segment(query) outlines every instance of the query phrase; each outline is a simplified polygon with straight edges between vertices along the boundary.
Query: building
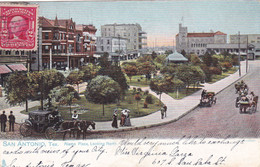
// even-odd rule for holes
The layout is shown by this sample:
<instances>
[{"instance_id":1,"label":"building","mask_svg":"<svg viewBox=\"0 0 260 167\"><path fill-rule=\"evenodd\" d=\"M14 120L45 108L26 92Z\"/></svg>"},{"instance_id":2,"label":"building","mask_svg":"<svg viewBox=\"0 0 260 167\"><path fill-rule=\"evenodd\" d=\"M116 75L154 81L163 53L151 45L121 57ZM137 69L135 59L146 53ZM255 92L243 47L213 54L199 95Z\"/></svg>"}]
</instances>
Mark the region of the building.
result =
<instances>
[{"instance_id":1,"label":"building","mask_svg":"<svg viewBox=\"0 0 260 167\"><path fill-rule=\"evenodd\" d=\"M234 34L236 35L231 35L229 36L230 40L229 38L231 44L238 44L239 42L239 40L241 44L243 44L252 43L250 44L260 43L260 34L240 34L242 35ZM240 37L240 40L239 39Z\"/></svg>"},{"instance_id":2,"label":"building","mask_svg":"<svg viewBox=\"0 0 260 167\"><path fill-rule=\"evenodd\" d=\"M97 30L93 25L77 25L72 19L58 19L56 16L55 20L51 20L44 17L39 18L41 29L42 35L41 44L41 48L42 56L39 54L40 57L42 57L42 65L44 69L49 68L64 69L65 67L72 68L77 68L87 62L92 61L94 52L95 52L96 48L95 42L96 40L95 34Z\"/></svg>"},{"instance_id":3,"label":"building","mask_svg":"<svg viewBox=\"0 0 260 167\"><path fill-rule=\"evenodd\" d=\"M240 46L237 44L225 43L227 44L208 44L207 46L207 50L209 51L213 51L217 54L220 54L224 52L227 52L231 54L235 54L238 55L240 51L240 55L245 56L247 55L247 49L248 49L246 44L240 44Z\"/></svg>"},{"instance_id":4,"label":"building","mask_svg":"<svg viewBox=\"0 0 260 167\"><path fill-rule=\"evenodd\" d=\"M114 37L118 38L119 37L128 39L127 47L127 51L134 52L140 52L145 48L147 47L147 39L146 32L142 31L142 27L138 24L118 24L114 23L116 24L110 24L102 25L101 28L101 37Z\"/></svg>"},{"instance_id":5,"label":"building","mask_svg":"<svg viewBox=\"0 0 260 167\"><path fill-rule=\"evenodd\" d=\"M96 40L97 48L97 54L104 54L106 51L109 55L109 59L113 60L114 61L126 60L127 58L126 54L127 50L128 39L119 37L118 38L114 37L97 37L97 42Z\"/></svg>"},{"instance_id":6,"label":"building","mask_svg":"<svg viewBox=\"0 0 260 167\"><path fill-rule=\"evenodd\" d=\"M224 33L219 31L215 32L203 33L188 33L188 31L187 27L182 27L182 24L179 24L179 32L176 36L176 47L177 51L181 53L183 50L187 53L194 53L198 55L202 55L206 53L208 43L209 44L223 44L227 43L227 34Z\"/></svg>"}]
</instances>

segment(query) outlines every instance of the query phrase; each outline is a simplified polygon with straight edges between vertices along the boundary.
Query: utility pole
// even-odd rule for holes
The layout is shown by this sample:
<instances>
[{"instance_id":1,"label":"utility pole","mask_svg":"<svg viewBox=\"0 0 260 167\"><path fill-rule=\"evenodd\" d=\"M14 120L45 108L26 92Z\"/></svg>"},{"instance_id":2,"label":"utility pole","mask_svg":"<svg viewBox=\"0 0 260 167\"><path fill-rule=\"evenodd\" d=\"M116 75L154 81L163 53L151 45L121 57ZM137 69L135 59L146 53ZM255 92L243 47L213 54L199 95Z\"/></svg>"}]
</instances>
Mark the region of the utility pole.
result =
<instances>
[{"instance_id":1,"label":"utility pole","mask_svg":"<svg viewBox=\"0 0 260 167\"><path fill-rule=\"evenodd\" d=\"M248 71L248 34L247 36L247 45L246 50L247 48L246 53L246 74Z\"/></svg>"},{"instance_id":2,"label":"utility pole","mask_svg":"<svg viewBox=\"0 0 260 167\"><path fill-rule=\"evenodd\" d=\"M241 75L241 65L240 60L241 62L240 48L240 30L238 33L238 47L239 51L238 49L239 55L239 78Z\"/></svg>"}]
</instances>

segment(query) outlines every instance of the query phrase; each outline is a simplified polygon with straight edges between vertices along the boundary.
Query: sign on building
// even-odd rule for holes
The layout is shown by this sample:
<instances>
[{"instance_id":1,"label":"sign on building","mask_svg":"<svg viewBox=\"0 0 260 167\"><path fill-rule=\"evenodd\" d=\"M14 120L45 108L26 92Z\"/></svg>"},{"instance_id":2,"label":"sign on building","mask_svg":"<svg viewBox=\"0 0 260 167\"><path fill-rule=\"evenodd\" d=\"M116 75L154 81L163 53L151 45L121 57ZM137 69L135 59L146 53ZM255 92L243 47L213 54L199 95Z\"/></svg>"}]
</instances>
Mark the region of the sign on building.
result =
<instances>
[{"instance_id":1,"label":"sign on building","mask_svg":"<svg viewBox=\"0 0 260 167\"><path fill-rule=\"evenodd\" d=\"M31 5L15 4L0 4L0 49L10 50L14 49L15 50L37 50L37 43L38 17L38 7L39 6L30 4Z\"/></svg>"}]
</instances>

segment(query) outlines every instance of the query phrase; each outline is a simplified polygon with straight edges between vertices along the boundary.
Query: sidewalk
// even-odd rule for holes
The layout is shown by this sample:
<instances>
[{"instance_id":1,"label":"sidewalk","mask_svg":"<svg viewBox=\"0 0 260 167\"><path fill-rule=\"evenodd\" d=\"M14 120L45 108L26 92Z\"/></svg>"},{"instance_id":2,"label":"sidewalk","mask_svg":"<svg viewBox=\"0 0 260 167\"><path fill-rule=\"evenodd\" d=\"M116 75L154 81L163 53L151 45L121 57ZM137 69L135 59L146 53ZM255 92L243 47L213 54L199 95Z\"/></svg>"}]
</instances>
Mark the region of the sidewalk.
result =
<instances>
[{"instance_id":1,"label":"sidewalk","mask_svg":"<svg viewBox=\"0 0 260 167\"><path fill-rule=\"evenodd\" d=\"M161 115L160 111L158 111L146 116L137 118L131 118L131 122L132 126L130 127L120 127L116 129L111 126L112 121L102 122L96 122L96 128L95 132L107 132L124 131L128 130L139 129L156 126L165 124L176 121L187 114L193 109L197 107L200 101L201 91L195 93L180 100L176 100L172 98L167 94L163 93L161 97L162 102L167 105L168 109L167 110L167 117L161 120ZM226 87L240 79L238 70L237 72L213 84L204 84L204 89L218 93L225 89ZM28 116L20 113L20 111L24 110L24 106L19 107L13 107L5 109L8 115L10 110L12 110L17 118L17 122L20 123L29 117ZM241 77L243 77L246 73L245 65L245 61L241 63ZM39 105L39 100L34 102L29 102L29 107L31 107ZM157 97L159 96L150 90L147 86L146 88L142 88L144 91L147 90L152 94ZM86 83L80 85L80 92L84 91L86 87ZM253 63L256 61L248 63Z\"/></svg>"}]
</instances>

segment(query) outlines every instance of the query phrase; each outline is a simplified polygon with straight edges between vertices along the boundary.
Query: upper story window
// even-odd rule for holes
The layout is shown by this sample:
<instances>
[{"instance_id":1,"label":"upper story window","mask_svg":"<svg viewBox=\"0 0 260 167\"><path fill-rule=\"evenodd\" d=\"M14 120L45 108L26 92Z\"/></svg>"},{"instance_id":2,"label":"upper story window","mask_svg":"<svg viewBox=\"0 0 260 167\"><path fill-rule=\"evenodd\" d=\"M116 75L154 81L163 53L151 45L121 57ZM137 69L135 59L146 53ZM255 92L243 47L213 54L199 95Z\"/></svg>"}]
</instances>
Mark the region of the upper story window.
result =
<instances>
[{"instance_id":1,"label":"upper story window","mask_svg":"<svg viewBox=\"0 0 260 167\"><path fill-rule=\"evenodd\" d=\"M49 39L49 33L47 32L44 33L44 38L47 39Z\"/></svg>"}]
</instances>

